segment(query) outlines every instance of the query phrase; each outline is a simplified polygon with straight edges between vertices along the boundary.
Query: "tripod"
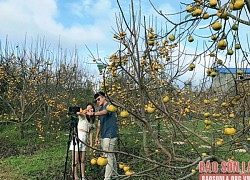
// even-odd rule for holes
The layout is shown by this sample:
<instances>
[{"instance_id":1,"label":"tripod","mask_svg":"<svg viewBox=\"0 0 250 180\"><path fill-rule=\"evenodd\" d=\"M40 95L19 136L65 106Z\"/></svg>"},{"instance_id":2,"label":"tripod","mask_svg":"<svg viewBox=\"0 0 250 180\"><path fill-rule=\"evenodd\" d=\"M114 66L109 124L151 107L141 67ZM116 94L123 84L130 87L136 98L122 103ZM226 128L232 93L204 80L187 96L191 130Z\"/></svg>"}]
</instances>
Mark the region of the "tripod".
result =
<instances>
[{"instance_id":1,"label":"tripod","mask_svg":"<svg viewBox=\"0 0 250 180\"><path fill-rule=\"evenodd\" d=\"M79 145L78 132L77 128L78 118L76 114L72 114L70 120L68 122L70 121L70 131L68 137L67 147L67 151L65 163L64 176L64 180L66 180L67 164L68 164L69 150L71 142L73 143L73 157L72 161L73 165L72 164L73 176L73 180L75 179L75 173L74 168L77 168L75 162L75 158L76 146L77 144L78 154L78 162L80 162L80 171L81 173L81 159ZM82 175L80 172L80 180L81 178L82 180Z\"/></svg>"}]
</instances>

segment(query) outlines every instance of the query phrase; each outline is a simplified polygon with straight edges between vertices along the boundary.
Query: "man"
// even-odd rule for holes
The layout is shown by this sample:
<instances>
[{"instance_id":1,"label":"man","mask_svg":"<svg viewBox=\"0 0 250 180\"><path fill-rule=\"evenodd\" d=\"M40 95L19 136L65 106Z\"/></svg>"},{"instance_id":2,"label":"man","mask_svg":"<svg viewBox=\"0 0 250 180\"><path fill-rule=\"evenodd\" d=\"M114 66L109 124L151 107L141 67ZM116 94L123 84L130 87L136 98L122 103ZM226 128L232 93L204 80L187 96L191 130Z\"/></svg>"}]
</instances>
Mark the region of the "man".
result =
<instances>
[{"instance_id":1,"label":"man","mask_svg":"<svg viewBox=\"0 0 250 180\"><path fill-rule=\"evenodd\" d=\"M96 144L99 144L99 134L101 134L101 140L102 149L106 151L113 151L118 137L118 132L116 113L112 112L106 110L106 107L110 104L107 100L104 93L103 92L99 92L94 95L95 101L100 107L99 111L97 112L90 112L86 114L91 115L98 116L98 123L97 127L96 140L95 139ZM113 171L117 171L117 166L116 159L114 153L105 153L106 156L108 160L108 164L106 165L105 174L105 179L103 180L110 180L112 175Z\"/></svg>"}]
</instances>

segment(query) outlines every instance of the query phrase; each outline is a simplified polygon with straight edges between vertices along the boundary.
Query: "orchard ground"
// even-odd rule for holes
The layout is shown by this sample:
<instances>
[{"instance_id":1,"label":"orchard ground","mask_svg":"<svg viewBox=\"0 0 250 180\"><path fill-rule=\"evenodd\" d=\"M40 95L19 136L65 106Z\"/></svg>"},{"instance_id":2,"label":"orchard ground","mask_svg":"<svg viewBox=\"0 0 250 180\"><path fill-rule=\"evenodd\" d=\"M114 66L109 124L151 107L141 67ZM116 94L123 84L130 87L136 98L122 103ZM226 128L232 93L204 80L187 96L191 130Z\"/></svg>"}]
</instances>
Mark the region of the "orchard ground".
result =
<instances>
[{"instance_id":1,"label":"orchard ground","mask_svg":"<svg viewBox=\"0 0 250 180\"><path fill-rule=\"evenodd\" d=\"M17 127L13 124L1 124L0 143L0 153L1 157L0 162L0 179L4 179L8 180L15 179L57 179L61 178L62 179L65 174L67 180L71 178L71 151L69 154L66 171L65 169L67 150L67 146L69 127L66 125L60 133L60 138L56 139L54 134L48 132L46 138L42 140L39 137L39 132L35 131L35 127L31 125L26 126L26 134L24 139L20 140L16 131ZM126 152L124 153L116 153L118 164L124 164L129 166L131 170L138 173L143 171L154 165L148 163L144 159L140 159L135 156L142 157L143 157L142 140L142 133L137 126L129 121L123 122L119 122L120 130L120 139L117 146L117 151ZM173 142L176 153L183 153L191 159L197 156L197 149L202 156L208 156L211 148L210 146L205 145L189 133L189 137L197 148L195 151L189 142L187 143L178 132L175 136L180 137L178 141ZM97 165L91 165L90 161L93 157L97 157L101 156L101 153L97 151L95 152L88 150L86 160L86 174L89 179L101 179L104 172L104 168ZM227 161L229 157L236 161L242 162L250 159L250 154L240 148L227 152L229 144L221 148L216 155ZM208 133L213 133L213 132L204 128L204 122L200 120L193 121L187 120L183 122L195 131L200 128L204 129L202 136L206 138ZM156 148L154 142L149 142L151 152L150 156L154 159L160 162L161 160L161 156L160 149ZM164 134L168 129L161 124L155 123L155 130L157 133L159 138L164 137ZM199 174L198 172L197 165L190 167L190 172L196 173L192 176L187 179L197 179ZM126 176L123 170L118 167L118 172L121 176L120 179ZM160 178L161 176L162 167L155 170L158 174ZM143 179L143 177L132 177L132 179ZM241 143L249 143L249 139ZM168 144L168 140L162 143L164 144ZM168 172L174 174L174 170ZM237 142L239 147L241 142ZM228 138L233 138L232 136L228 136ZM193 126L195 122L197 126ZM172 128L170 124L168 128ZM130 156L129 154L133 154L134 156Z\"/></svg>"}]
</instances>

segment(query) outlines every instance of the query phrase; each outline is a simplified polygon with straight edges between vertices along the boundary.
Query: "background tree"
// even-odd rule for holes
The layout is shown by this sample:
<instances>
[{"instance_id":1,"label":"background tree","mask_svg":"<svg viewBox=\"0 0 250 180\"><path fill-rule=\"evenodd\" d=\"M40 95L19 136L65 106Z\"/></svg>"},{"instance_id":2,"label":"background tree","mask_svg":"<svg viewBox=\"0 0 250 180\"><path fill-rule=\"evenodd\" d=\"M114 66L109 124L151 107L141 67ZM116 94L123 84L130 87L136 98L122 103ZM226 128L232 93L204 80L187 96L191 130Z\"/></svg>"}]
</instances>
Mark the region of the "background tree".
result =
<instances>
[{"instance_id":1,"label":"background tree","mask_svg":"<svg viewBox=\"0 0 250 180\"><path fill-rule=\"evenodd\" d=\"M125 110L131 114L134 118L126 124L126 120L122 119L122 123L126 128L142 130L142 144L144 148L137 160L137 165L144 168L134 176L140 176L161 177L165 179L177 178L184 179L193 175L198 169L197 164L202 160L220 161L243 160L235 152L240 149L245 152L249 152L249 144L247 140L249 133L249 114L245 110L249 105L249 86L247 74L242 72L249 66L248 56L249 48L242 45L241 38L245 38L248 34L241 36L239 27L249 26L248 12L249 1L235 0L237 1L193 1L181 3L185 10L171 14L167 14L162 10L157 10L149 0L158 14L164 18L167 24L167 28L160 26L151 17L148 21L141 13L141 9L135 10L134 1L131 1L130 18L125 17L123 9L117 1L121 14L117 18L117 29L114 35L119 47L110 57L108 62L98 62L106 64L107 68L103 72L103 83L101 87L108 93L111 102L118 107L121 112ZM218 69L222 67L230 71L229 61L236 69L236 73L231 72L234 84L233 89L221 91L213 86L215 80L220 78ZM189 76L190 83L200 77L201 82L195 89L190 86L181 87L185 76ZM196 47L190 51L189 43L196 43ZM139 162L143 156L146 166ZM196 76L201 72L203 76Z\"/></svg>"},{"instance_id":2,"label":"background tree","mask_svg":"<svg viewBox=\"0 0 250 180\"><path fill-rule=\"evenodd\" d=\"M56 58L51 51L49 51L44 42L40 42L34 49L32 46L28 49L25 45L12 47L7 42L1 53L1 77L0 81L1 89L0 97L1 103L1 118L13 123L18 123L20 130L20 137L23 138L26 129L24 124L33 124L37 130L39 134L39 138L44 141L44 138L48 133L60 131L60 127L64 125L67 112L70 105L83 105L83 101L87 102L93 93L94 84L93 79L84 68L80 70L79 63L79 59L76 52L74 56L67 56L67 51L64 55L59 47Z\"/></svg>"}]
</instances>

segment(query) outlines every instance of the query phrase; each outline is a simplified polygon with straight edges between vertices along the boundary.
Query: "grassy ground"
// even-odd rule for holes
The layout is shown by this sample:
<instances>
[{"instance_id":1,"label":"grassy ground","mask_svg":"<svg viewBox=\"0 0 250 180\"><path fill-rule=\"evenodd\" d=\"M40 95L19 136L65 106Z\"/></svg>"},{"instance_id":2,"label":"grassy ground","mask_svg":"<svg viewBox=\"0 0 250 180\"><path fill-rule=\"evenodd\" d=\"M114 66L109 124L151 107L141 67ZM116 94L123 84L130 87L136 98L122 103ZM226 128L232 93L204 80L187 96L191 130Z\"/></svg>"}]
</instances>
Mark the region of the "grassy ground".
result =
<instances>
[{"instance_id":1,"label":"grassy ground","mask_svg":"<svg viewBox=\"0 0 250 180\"><path fill-rule=\"evenodd\" d=\"M19 179L25 180L40 179L63 179L65 175L65 179L71 179L71 159L72 161L71 151L69 151L67 162L66 164L67 149L68 135L68 130L61 131L59 139L51 138L45 138L45 141L43 142L38 138L39 134L35 132L35 130L30 127L27 127L24 139L21 140L17 137L19 136L17 127L14 125L0 125L0 152L1 156L0 161L0 179L8 180ZM86 173L89 180L93 179L97 180L99 179L103 179L104 168L97 166L90 166L90 160L93 156L91 152L88 150L86 160ZM135 151L140 152L137 150L141 149L137 143L134 147L132 141L129 143L126 139L126 145L124 141L119 141L119 150L135 153ZM119 163L125 157L118 155L117 159ZM102 153L95 153L95 157L99 157ZM126 158L126 162L132 159ZM128 143L132 145L131 147L128 147ZM66 173L65 170L65 165L66 167Z\"/></svg>"},{"instance_id":2,"label":"grassy ground","mask_svg":"<svg viewBox=\"0 0 250 180\"><path fill-rule=\"evenodd\" d=\"M68 163L66 164L68 134L68 130L61 131L59 139L52 138L47 139L43 142L38 138L38 134L29 126L26 130L25 139L21 140L18 137L18 131L16 125L0 125L0 179L8 180L19 179L25 180L40 179L63 179L64 175L67 179L71 179L71 152L69 152ZM121 128L120 134L121 134L117 149L125 152L132 153L139 156L143 156L142 141L142 134L138 128L128 127L130 128ZM136 172L142 171L147 169L150 167L145 161L130 157L131 156L117 154L117 161L126 163ZM217 153L221 158L227 160L228 157L235 157L235 161L250 161L250 154L246 152L245 153L234 151L226 151L229 145L225 144ZM104 167L94 166L90 166L90 160L92 157L91 151L87 151L86 163L86 173L89 179L96 179L94 180L102 179L104 170ZM198 156L192 150L192 146L181 136L177 133L176 141L185 143L175 144L176 153L183 154L188 157L194 158ZM191 134L186 132L186 133L196 146L200 154L201 153L210 151L209 147L206 146ZM164 157L159 153L155 153L155 145L148 139L152 156L152 157L160 162ZM168 138L166 138L166 129L161 128L159 132L159 138L165 138L163 143L168 143ZM214 133L213 131L203 131L202 137L205 137ZM196 125L198 129L203 127L202 121ZM189 127L194 127L189 120L186 124L190 123ZM165 169L158 168L159 174ZM120 169L118 173L125 174ZM97 157L101 154L96 154L95 157ZM66 173L65 170L65 165L66 167Z\"/></svg>"},{"instance_id":3,"label":"grassy ground","mask_svg":"<svg viewBox=\"0 0 250 180\"><path fill-rule=\"evenodd\" d=\"M67 152L69 136L68 135L69 131L66 129L60 132L60 139L50 138L45 138L45 141L41 141L38 137L40 136L34 130L29 127L26 130L25 138L21 140L18 137L18 131L16 125L0 125L0 179L7 180L12 180L16 179L25 180L48 180L67 179L72 179L71 165L72 157L72 151ZM90 163L91 158L93 157L93 153L88 148L87 150L85 166L86 164L86 174L89 180L95 180L102 179L104 172L104 168L96 165L92 166ZM95 157L99 157L102 153L95 153Z\"/></svg>"},{"instance_id":4,"label":"grassy ground","mask_svg":"<svg viewBox=\"0 0 250 180\"><path fill-rule=\"evenodd\" d=\"M26 131L25 139L19 140L17 132L15 125L11 125L5 126L1 126L1 137L0 135L1 142L1 148L0 171L0 179L37 179L45 177L58 177L62 173L63 165L63 159L65 159L66 148L65 143L66 138L62 134L62 138L58 140L51 140L43 142L39 140L38 136L31 130Z\"/></svg>"}]
</instances>

